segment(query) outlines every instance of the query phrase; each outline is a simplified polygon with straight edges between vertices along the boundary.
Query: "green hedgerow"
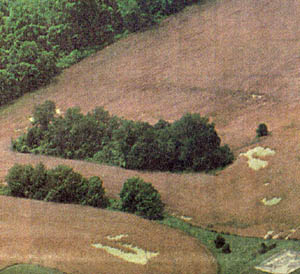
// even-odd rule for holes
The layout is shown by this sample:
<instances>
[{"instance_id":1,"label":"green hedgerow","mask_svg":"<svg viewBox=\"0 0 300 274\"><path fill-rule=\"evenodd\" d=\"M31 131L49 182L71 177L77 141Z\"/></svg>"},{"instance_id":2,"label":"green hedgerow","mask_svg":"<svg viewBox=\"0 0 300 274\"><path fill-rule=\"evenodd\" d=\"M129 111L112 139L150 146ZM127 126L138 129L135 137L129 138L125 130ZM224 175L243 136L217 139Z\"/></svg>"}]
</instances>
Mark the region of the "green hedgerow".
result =
<instances>
[{"instance_id":1,"label":"green hedgerow","mask_svg":"<svg viewBox=\"0 0 300 274\"><path fill-rule=\"evenodd\" d=\"M6 178L9 190L9 195L17 197L27 198L48 201L66 203L72 203L86 205L103 208L107 207L109 203L108 199L105 195L105 190L103 186L103 183L99 177L95 176L87 179L78 173L74 172L72 168L62 165L61 165L47 171L44 165L41 163L35 167L28 165L24 165L16 164L10 169Z\"/></svg>"}]
</instances>

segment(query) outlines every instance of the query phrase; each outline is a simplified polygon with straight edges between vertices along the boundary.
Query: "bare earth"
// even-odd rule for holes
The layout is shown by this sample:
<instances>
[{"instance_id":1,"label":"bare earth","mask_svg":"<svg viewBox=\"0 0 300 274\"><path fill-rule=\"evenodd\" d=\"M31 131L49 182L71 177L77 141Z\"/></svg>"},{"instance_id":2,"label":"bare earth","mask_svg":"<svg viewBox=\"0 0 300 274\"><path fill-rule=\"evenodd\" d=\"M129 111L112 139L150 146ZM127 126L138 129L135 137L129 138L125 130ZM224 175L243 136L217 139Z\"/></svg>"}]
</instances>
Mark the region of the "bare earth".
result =
<instances>
[{"instance_id":1,"label":"bare earth","mask_svg":"<svg viewBox=\"0 0 300 274\"><path fill-rule=\"evenodd\" d=\"M300 53L299 49L300 33L300 2L296 0L283 1L279 0L225 0L199 7L189 7L183 12L167 19L158 27L144 33L134 34L112 45L66 70L49 86L34 94L27 95L2 111L0 119L0 180L4 181L5 176L14 163L36 163L43 161L49 168L61 163L67 164L86 176L97 175L103 179L108 195L117 197L125 180L136 175L153 184L159 191L170 212L192 218L190 222L221 231L233 232L242 235L263 236L269 231L282 235L300 238L299 224L300 186L298 182L300 175L300 123L299 119L300 77ZM161 118L171 121L180 118L185 112L196 112L211 117L223 142L229 144L236 156L236 162L215 176L204 174L182 174L137 172L103 165L31 155L24 155L10 151L10 139L16 137L30 124L28 119L35 105L47 99L53 100L63 112L69 107L80 106L84 113L91 110L96 106L102 106L111 113L130 119L147 121L153 123ZM275 150L276 155L259 158L268 162L266 167L255 171L248 166L246 157L238 155L258 146ZM253 142L258 124L264 122L273 133L258 143ZM261 202L265 197L268 201L274 197L281 198L281 202L273 206L266 206ZM295 228L293 233L287 232Z\"/></svg>"},{"instance_id":2,"label":"bare earth","mask_svg":"<svg viewBox=\"0 0 300 274\"><path fill-rule=\"evenodd\" d=\"M133 215L81 206L54 204L7 197L2 197L0 201L1 217L0 267L2 268L8 265L22 262L42 265L58 269L67 273L98 273L113 274L118 273L122 274L163 273L198 273L200 269L205 273L216 274L216 263L210 253L193 238L187 236L179 231L172 230L165 226L139 218ZM98 243L120 250L127 255L133 250L127 250L124 245L129 244L145 251L158 253L158 255L148 260L145 265L129 262L124 259L114 256L103 250L97 249L91 245ZM128 234L127 238L112 242L107 240L108 236L114 237L122 234Z\"/></svg>"}]
</instances>

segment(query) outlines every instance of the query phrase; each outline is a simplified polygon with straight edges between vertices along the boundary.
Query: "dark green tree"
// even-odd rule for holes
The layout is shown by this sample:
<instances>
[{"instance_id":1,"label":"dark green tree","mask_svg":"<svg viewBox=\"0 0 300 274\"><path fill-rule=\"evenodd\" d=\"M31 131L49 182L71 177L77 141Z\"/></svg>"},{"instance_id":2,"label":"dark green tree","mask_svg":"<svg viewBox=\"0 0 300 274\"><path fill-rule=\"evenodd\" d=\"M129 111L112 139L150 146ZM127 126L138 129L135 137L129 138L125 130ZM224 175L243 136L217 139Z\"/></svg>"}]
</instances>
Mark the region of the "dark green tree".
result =
<instances>
[{"instance_id":1,"label":"dark green tree","mask_svg":"<svg viewBox=\"0 0 300 274\"><path fill-rule=\"evenodd\" d=\"M35 125L41 128L41 130L47 131L46 130L48 129L50 122L54 120L54 118L56 111L56 107L54 102L49 100L47 100L42 104L35 107L33 114L33 125Z\"/></svg>"},{"instance_id":2,"label":"dark green tree","mask_svg":"<svg viewBox=\"0 0 300 274\"><path fill-rule=\"evenodd\" d=\"M259 124L259 125L256 131L257 135L257 137L261 137L266 136L269 134L268 129L266 124L263 123Z\"/></svg>"},{"instance_id":3,"label":"dark green tree","mask_svg":"<svg viewBox=\"0 0 300 274\"><path fill-rule=\"evenodd\" d=\"M58 166L50 170L46 170L45 166L41 163L34 167L30 165L22 165L16 164L10 169L6 178L9 189L9 194L13 196L48 201L67 203L73 203L103 208L108 206L108 199L105 194L105 190L103 186L103 183L99 177L92 177L88 179L84 178L80 174L73 171L73 169L63 165Z\"/></svg>"},{"instance_id":4,"label":"dark green tree","mask_svg":"<svg viewBox=\"0 0 300 274\"><path fill-rule=\"evenodd\" d=\"M175 144L176 153L178 154L178 160L176 169L191 169L196 171L207 170L217 167L218 165L213 162L214 158L212 155L217 155L219 167L225 165L220 161L223 157L228 163L226 154L231 152L224 148L220 150L220 145L221 141L215 130L214 124L208 122L208 118L202 117L198 114L186 114L179 120L174 122L171 127L173 143ZM225 156L221 155L225 153Z\"/></svg>"},{"instance_id":5,"label":"dark green tree","mask_svg":"<svg viewBox=\"0 0 300 274\"><path fill-rule=\"evenodd\" d=\"M107 197L105 195L105 189L104 189L102 180L97 176L92 176L94 177L89 178L87 183L86 181L82 187L82 191L83 189L81 204L100 208L104 208L108 206L109 202Z\"/></svg>"},{"instance_id":6,"label":"dark green tree","mask_svg":"<svg viewBox=\"0 0 300 274\"><path fill-rule=\"evenodd\" d=\"M127 180L124 184L122 189L120 193L121 202L122 206L122 210L128 212L133 213L148 219L159 219L163 218L164 205L158 192L152 185L151 183L145 183L142 179L137 177L134 177Z\"/></svg>"}]
</instances>

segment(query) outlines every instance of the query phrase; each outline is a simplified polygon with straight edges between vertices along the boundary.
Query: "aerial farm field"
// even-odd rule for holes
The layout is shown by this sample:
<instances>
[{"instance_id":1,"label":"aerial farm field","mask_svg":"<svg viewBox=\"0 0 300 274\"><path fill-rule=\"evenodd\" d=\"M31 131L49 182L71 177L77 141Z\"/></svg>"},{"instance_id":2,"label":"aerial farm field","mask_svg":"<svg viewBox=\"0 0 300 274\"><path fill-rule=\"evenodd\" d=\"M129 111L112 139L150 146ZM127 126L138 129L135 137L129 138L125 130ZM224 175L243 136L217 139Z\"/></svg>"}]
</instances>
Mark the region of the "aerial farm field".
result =
<instances>
[{"instance_id":1,"label":"aerial farm field","mask_svg":"<svg viewBox=\"0 0 300 274\"><path fill-rule=\"evenodd\" d=\"M226 273L262 273L252 267L245 272L226 272L221 265L233 260L230 253L221 259L193 229L201 229L202 233L209 233L210 242L221 232L230 242L234 254L234 239L249 239L257 242L257 248L264 239L277 240L277 248L255 262L257 266L277 252L282 252L285 247L299 252L300 228L299 210L300 206L300 46L300 2L295 0L284 1L276 0L220 0L201 5L193 5L176 14L169 17L147 31L131 34L65 70L48 85L19 99L0 109L0 180L5 186L5 176L15 163L35 165L42 161L48 169L63 163L85 176L98 176L102 178L108 197L117 198L124 182L128 177L138 176L151 183L159 192L166 207L170 222L175 217L183 223L178 226L167 221L153 222L125 213L75 205L57 204L0 196L1 234L0 268L19 263L43 265L67 273ZM20 153L11 150L11 139L16 138L30 126L30 119L34 107L46 100L53 100L62 114L70 107L79 106L84 114L100 105L111 114L137 121L144 121L153 124L162 119L172 122L188 112L199 113L214 122L222 143L230 145L235 157L234 162L224 169L209 173L183 172L152 172L131 170L83 161ZM260 123L265 123L271 133L267 136L256 139L256 129ZM284 253L286 257L293 257L292 253ZM132 258L123 259L124 254ZM142 259L137 263L139 253Z\"/></svg>"}]
</instances>

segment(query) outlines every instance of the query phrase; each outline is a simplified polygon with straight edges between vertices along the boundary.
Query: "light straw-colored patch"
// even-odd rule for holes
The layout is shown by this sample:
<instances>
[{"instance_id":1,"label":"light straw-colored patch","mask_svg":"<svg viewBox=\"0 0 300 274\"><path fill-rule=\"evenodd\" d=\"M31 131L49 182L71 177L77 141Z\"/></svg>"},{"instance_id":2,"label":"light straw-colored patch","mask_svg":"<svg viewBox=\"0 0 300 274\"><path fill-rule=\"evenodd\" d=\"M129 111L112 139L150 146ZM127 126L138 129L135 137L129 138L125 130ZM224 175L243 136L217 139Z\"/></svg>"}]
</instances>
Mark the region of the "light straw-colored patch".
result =
<instances>
[{"instance_id":1,"label":"light straw-colored patch","mask_svg":"<svg viewBox=\"0 0 300 274\"><path fill-rule=\"evenodd\" d=\"M118 241L125 237L128 237L128 234L119 234L121 235L113 236L107 236L106 238L109 240L114 241Z\"/></svg>"},{"instance_id":2,"label":"light straw-colored patch","mask_svg":"<svg viewBox=\"0 0 300 274\"><path fill-rule=\"evenodd\" d=\"M277 234L273 236L272 235L272 239L278 239L282 237L281 234L282 236L282 232Z\"/></svg>"},{"instance_id":3,"label":"light straw-colored patch","mask_svg":"<svg viewBox=\"0 0 300 274\"><path fill-rule=\"evenodd\" d=\"M264 261L259 265L254 268L256 269L265 272L277 274L286 274L291 273L300 268L300 253L295 251L289 250L284 250L283 252L276 254L272 256L268 259Z\"/></svg>"},{"instance_id":4,"label":"light straw-colored patch","mask_svg":"<svg viewBox=\"0 0 300 274\"><path fill-rule=\"evenodd\" d=\"M127 248L133 252L126 252L120 249L98 243L96 244L92 244L93 247L105 250L107 252L112 255L122 259L128 262L144 265L147 264L150 259L159 255L159 253L157 252L152 252L144 250L136 246L129 244L120 243L121 248L122 247ZM108 240L113 241L119 241L123 238L129 236L126 234L120 234L122 235L114 236L110 236L106 237Z\"/></svg>"},{"instance_id":5,"label":"light straw-colored patch","mask_svg":"<svg viewBox=\"0 0 300 274\"><path fill-rule=\"evenodd\" d=\"M34 121L34 117L30 117L29 120L31 123L34 123L35 119Z\"/></svg>"},{"instance_id":6,"label":"light straw-colored patch","mask_svg":"<svg viewBox=\"0 0 300 274\"><path fill-rule=\"evenodd\" d=\"M56 108L56 114L61 115L62 113L59 108Z\"/></svg>"},{"instance_id":7,"label":"light straw-colored patch","mask_svg":"<svg viewBox=\"0 0 300 274\"><path fill-rule=\"evenodd\" d=\"M259 146L250 150L245 153L241 153L240 156L244 156L248 158L248 166L254 170L256 171L262 168L265 168L268 164L268 162L264 160L259 159L256 157L260 157L273 156L275 153L275 151L274 151L269 148L264 148Z\"/></svg>"},{"instance_id":8,"label":"light straw-colored patch","mask_svg":"<svg viewBox=\"0 0 300 274\"><path fill-rule=\"evenodd\" d=\"M297 232L300 228L300 226L297 227L289 230L288 233L284 239L286 240L290 239L293 234Z\"/></svg>"},{"instance_id":9,"label":"light straw-colored patch","mask_svg":"<svg viewBox=\"0 0 300 274\"><path fill-rule=\"evenodd\" d=\"M262 97L262 95L252 94L252 98L255 99L261 99Z\"/></svg>"},{"instance_id":10,"label":"light straw-colored patch","mask_svg":"<svg viewBox=\"0 0 300 274\"><path fill-rule=\"evenodd\" d=\"M267 206L271 206L276 205L283 199L280 197L275 197L273 198L269 200L268 201L265 197L262 201L262 203Z\"/></svg>"},{"instance_id":11,"label":"light straw-colored patch","mask_svg":"<svg viewBox=\"0 0 300 274\"><path fill-rule=\"evenodd\" d=\"M192 217L184 216L180 216L180 220L181 219L185 221L191 221L192 219Z\"/></svg>"},{"instance_id":12,"label":"light straw-colored patch","mask_svg":"<svg viewBox=\"0 0 300 274\"><path fill-rule=\"evenodd\" d=\"M264 239L268 239L272 238L272 233L273 235L274 231L268 231L266 235L265 234Z\"/></svg>"}]
</instances>

